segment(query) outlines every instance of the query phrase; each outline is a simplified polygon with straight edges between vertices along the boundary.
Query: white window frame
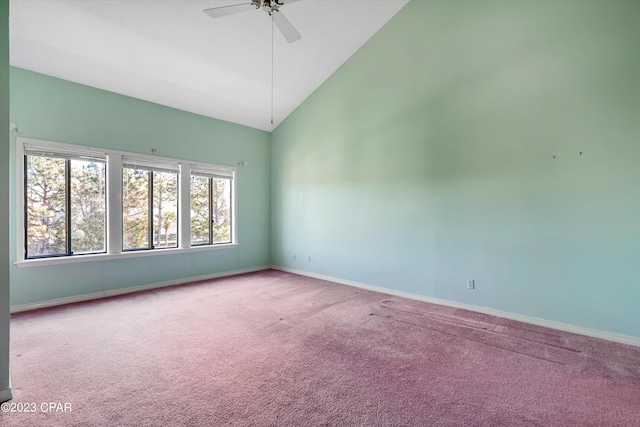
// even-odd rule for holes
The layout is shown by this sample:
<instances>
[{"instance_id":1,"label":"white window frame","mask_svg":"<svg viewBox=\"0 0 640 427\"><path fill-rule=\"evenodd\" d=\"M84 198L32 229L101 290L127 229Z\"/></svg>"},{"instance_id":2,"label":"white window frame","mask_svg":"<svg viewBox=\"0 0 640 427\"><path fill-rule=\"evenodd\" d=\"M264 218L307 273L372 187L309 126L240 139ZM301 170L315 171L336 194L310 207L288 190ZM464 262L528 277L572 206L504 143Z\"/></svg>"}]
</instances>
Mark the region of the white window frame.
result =
<instances>
[{"instance_id":1,"label":"white window frame","mask_svg":"<svg viewBox=\"0 0 640 427\"><path fill-rule=\"evenodd\" d=\"M22 137L16 137L16 213L16 267L24 267L108 260L115 259L165 255L235 248L239 246L238 237L237 188L237 167L220 165L107 149ZM107 174L106 253L30 259L25 259L24 182L24 144L40 146L55 150L65 150L77 153L88 152L94 153L98 152L105 153L107 157ZM178 180L178 247L134 251L123 251L122 190L122 158L130 159L134 158L142 162L179 164ZM191 248L190 215L190 181L192 168L200 170L223 170L231 173L232 197L232 243L200 245Z\"/></svg>"},{"instance_id":2,"label":"white window frame","mask_svg":"<svg viewBox=\"0 0 640 427\"><path fill-rule=\"evenodd\" d=\"M206 176L210 178L215 178L230 179L232 187L231 192L232 215L231 222L232 220L231 229L231 242L236 242L235 226L234 224L237 219L235 215L234 216L235 210L236 197L235 188L235 174L228 169L220 168L213 165L209 165L200 163L191 163L189 173L189 184L191 181L191 176L195 175ZM209 243L197 246L205 246L225 244L227 243ZM189 217L189 240L191 236L191 222Z\"/></svg>"},{"instance_id":3,"label":"white window frame","mask_svg":"<svg viewBox=\"0 0 640 427\"><path fill-rule=\"evenodd\" d=\"M153 162L146 159L142 159L136 156L135 157L129 156L123 157L121 159L122 173L124 173L124 168L140 170L144 170L150 173L157 172L168 172L176 175L176 182L178 198L177 202L180 202L181 193L179 190L180 168L180 164L174 161L170 163L163 161L165 160L159 161L155 157ZM154 240L153 231L154 230L150 229L147 232L147 237L149 241L150 248L137 248L123 249L123 251L140 250L169 249L168 248L154 247L153 238ZM147 203L148 202L152 203L154 190L152 188L148 195ZM179 209L177 210L179 224L181 217L181 213ZM153 223L154 219L153 217L147 219ZM176 247L180 247L178 244Z\"/></svg>"}]
</instances>

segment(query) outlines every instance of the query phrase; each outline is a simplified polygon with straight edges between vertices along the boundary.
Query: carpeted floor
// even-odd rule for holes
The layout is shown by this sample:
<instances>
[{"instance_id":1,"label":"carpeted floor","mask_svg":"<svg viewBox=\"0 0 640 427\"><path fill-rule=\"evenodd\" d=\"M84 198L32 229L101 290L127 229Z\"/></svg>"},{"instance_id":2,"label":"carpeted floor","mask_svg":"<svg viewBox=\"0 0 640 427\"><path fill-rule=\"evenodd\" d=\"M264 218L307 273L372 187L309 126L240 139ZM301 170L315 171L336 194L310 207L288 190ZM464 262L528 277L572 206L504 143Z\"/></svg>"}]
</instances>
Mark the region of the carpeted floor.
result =
<instances>
[{"instance_id":1,"label":"carpeted floor","mask_svg":"<svg viewBox=\"0 0 640 427\"><path fill-rule=\"evenodd\" d=\"M14 391L13 410L36 409L32 413L0 412L0 426L503 426L640 426L640 348L632 347L451 308L427 304L276 271L267 271L14 315L11 327L11 365Z\"/></svg>"}]
</instances>

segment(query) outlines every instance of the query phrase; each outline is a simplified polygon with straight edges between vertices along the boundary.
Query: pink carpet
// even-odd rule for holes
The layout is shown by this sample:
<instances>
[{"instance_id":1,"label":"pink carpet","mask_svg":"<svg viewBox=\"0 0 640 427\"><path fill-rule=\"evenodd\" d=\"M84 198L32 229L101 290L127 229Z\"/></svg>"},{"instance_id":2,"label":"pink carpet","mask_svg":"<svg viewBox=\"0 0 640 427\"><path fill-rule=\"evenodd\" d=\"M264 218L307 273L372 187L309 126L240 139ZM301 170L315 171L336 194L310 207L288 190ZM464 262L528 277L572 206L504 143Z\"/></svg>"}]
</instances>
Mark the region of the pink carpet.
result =
<instances>
[{"instance_id":1,"label":"pink carpet","mask_svg":"<svg viewBox=\"0 0 640 427\"><path fill-rule=\"evenodd\" d=\"M11 362L15 407L37 407L34 413L0 413L0 426L485 426L640 426L640 348L632 347L451 308L422 303L276 271L256 273L14 315L11 327Z\"/></svg>"}]
</instances>

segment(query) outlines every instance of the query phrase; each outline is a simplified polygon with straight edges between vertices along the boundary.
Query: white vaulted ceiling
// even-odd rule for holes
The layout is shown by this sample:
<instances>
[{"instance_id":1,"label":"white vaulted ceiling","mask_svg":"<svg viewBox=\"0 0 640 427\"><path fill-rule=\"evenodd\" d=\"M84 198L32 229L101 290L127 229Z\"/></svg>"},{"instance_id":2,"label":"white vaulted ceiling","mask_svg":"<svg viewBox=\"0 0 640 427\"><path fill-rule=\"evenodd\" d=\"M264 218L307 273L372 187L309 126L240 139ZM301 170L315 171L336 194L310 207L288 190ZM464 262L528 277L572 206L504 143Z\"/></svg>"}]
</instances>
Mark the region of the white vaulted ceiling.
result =
<instances>
[{"instance_id":1,"label":"white vaulted ceiling","mask_svg":"<svg viewBox=\"0 0 640 427\"><path fill-rule=\"evenodd\" d=\"M274 124L270 125L271 111L271 19L261 9L215 19L203 13L203 9L251 1L247 0L10 0L10 33L11 65L18 67L207 116L269 131L276 127L359 48L406 4L409 0L303 0L281 7L282 12L302 35L302 39L289 45L276 29L274 36Z\"/></svg>"}]
</instances>

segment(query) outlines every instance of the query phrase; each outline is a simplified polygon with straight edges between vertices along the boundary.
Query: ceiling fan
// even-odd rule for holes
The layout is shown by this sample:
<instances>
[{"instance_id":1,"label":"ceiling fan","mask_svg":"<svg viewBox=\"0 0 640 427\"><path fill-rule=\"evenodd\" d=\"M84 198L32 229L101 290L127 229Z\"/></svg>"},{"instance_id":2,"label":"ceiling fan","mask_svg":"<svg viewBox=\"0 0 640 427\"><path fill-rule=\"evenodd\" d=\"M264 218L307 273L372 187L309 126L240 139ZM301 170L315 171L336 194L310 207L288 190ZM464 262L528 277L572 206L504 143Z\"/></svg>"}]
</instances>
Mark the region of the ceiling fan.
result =
<instances>
[{"instance_id":1,"label":"ceiling fan","mask_svg":"<svg viewBox=\"0 0 640 427\"><path fill-rule=\"evenodd\" d=\"M273 22L277 27L284 37L290 44L302 38L299 33L282 13L279 9L286 4L278 0L251 0L251 2L212 8L204 10L205 13L214 18L216 18L252 10L261 9L272 17ZM288 4L300 0L283 0Z\"/></svg>"}]
</instances>

